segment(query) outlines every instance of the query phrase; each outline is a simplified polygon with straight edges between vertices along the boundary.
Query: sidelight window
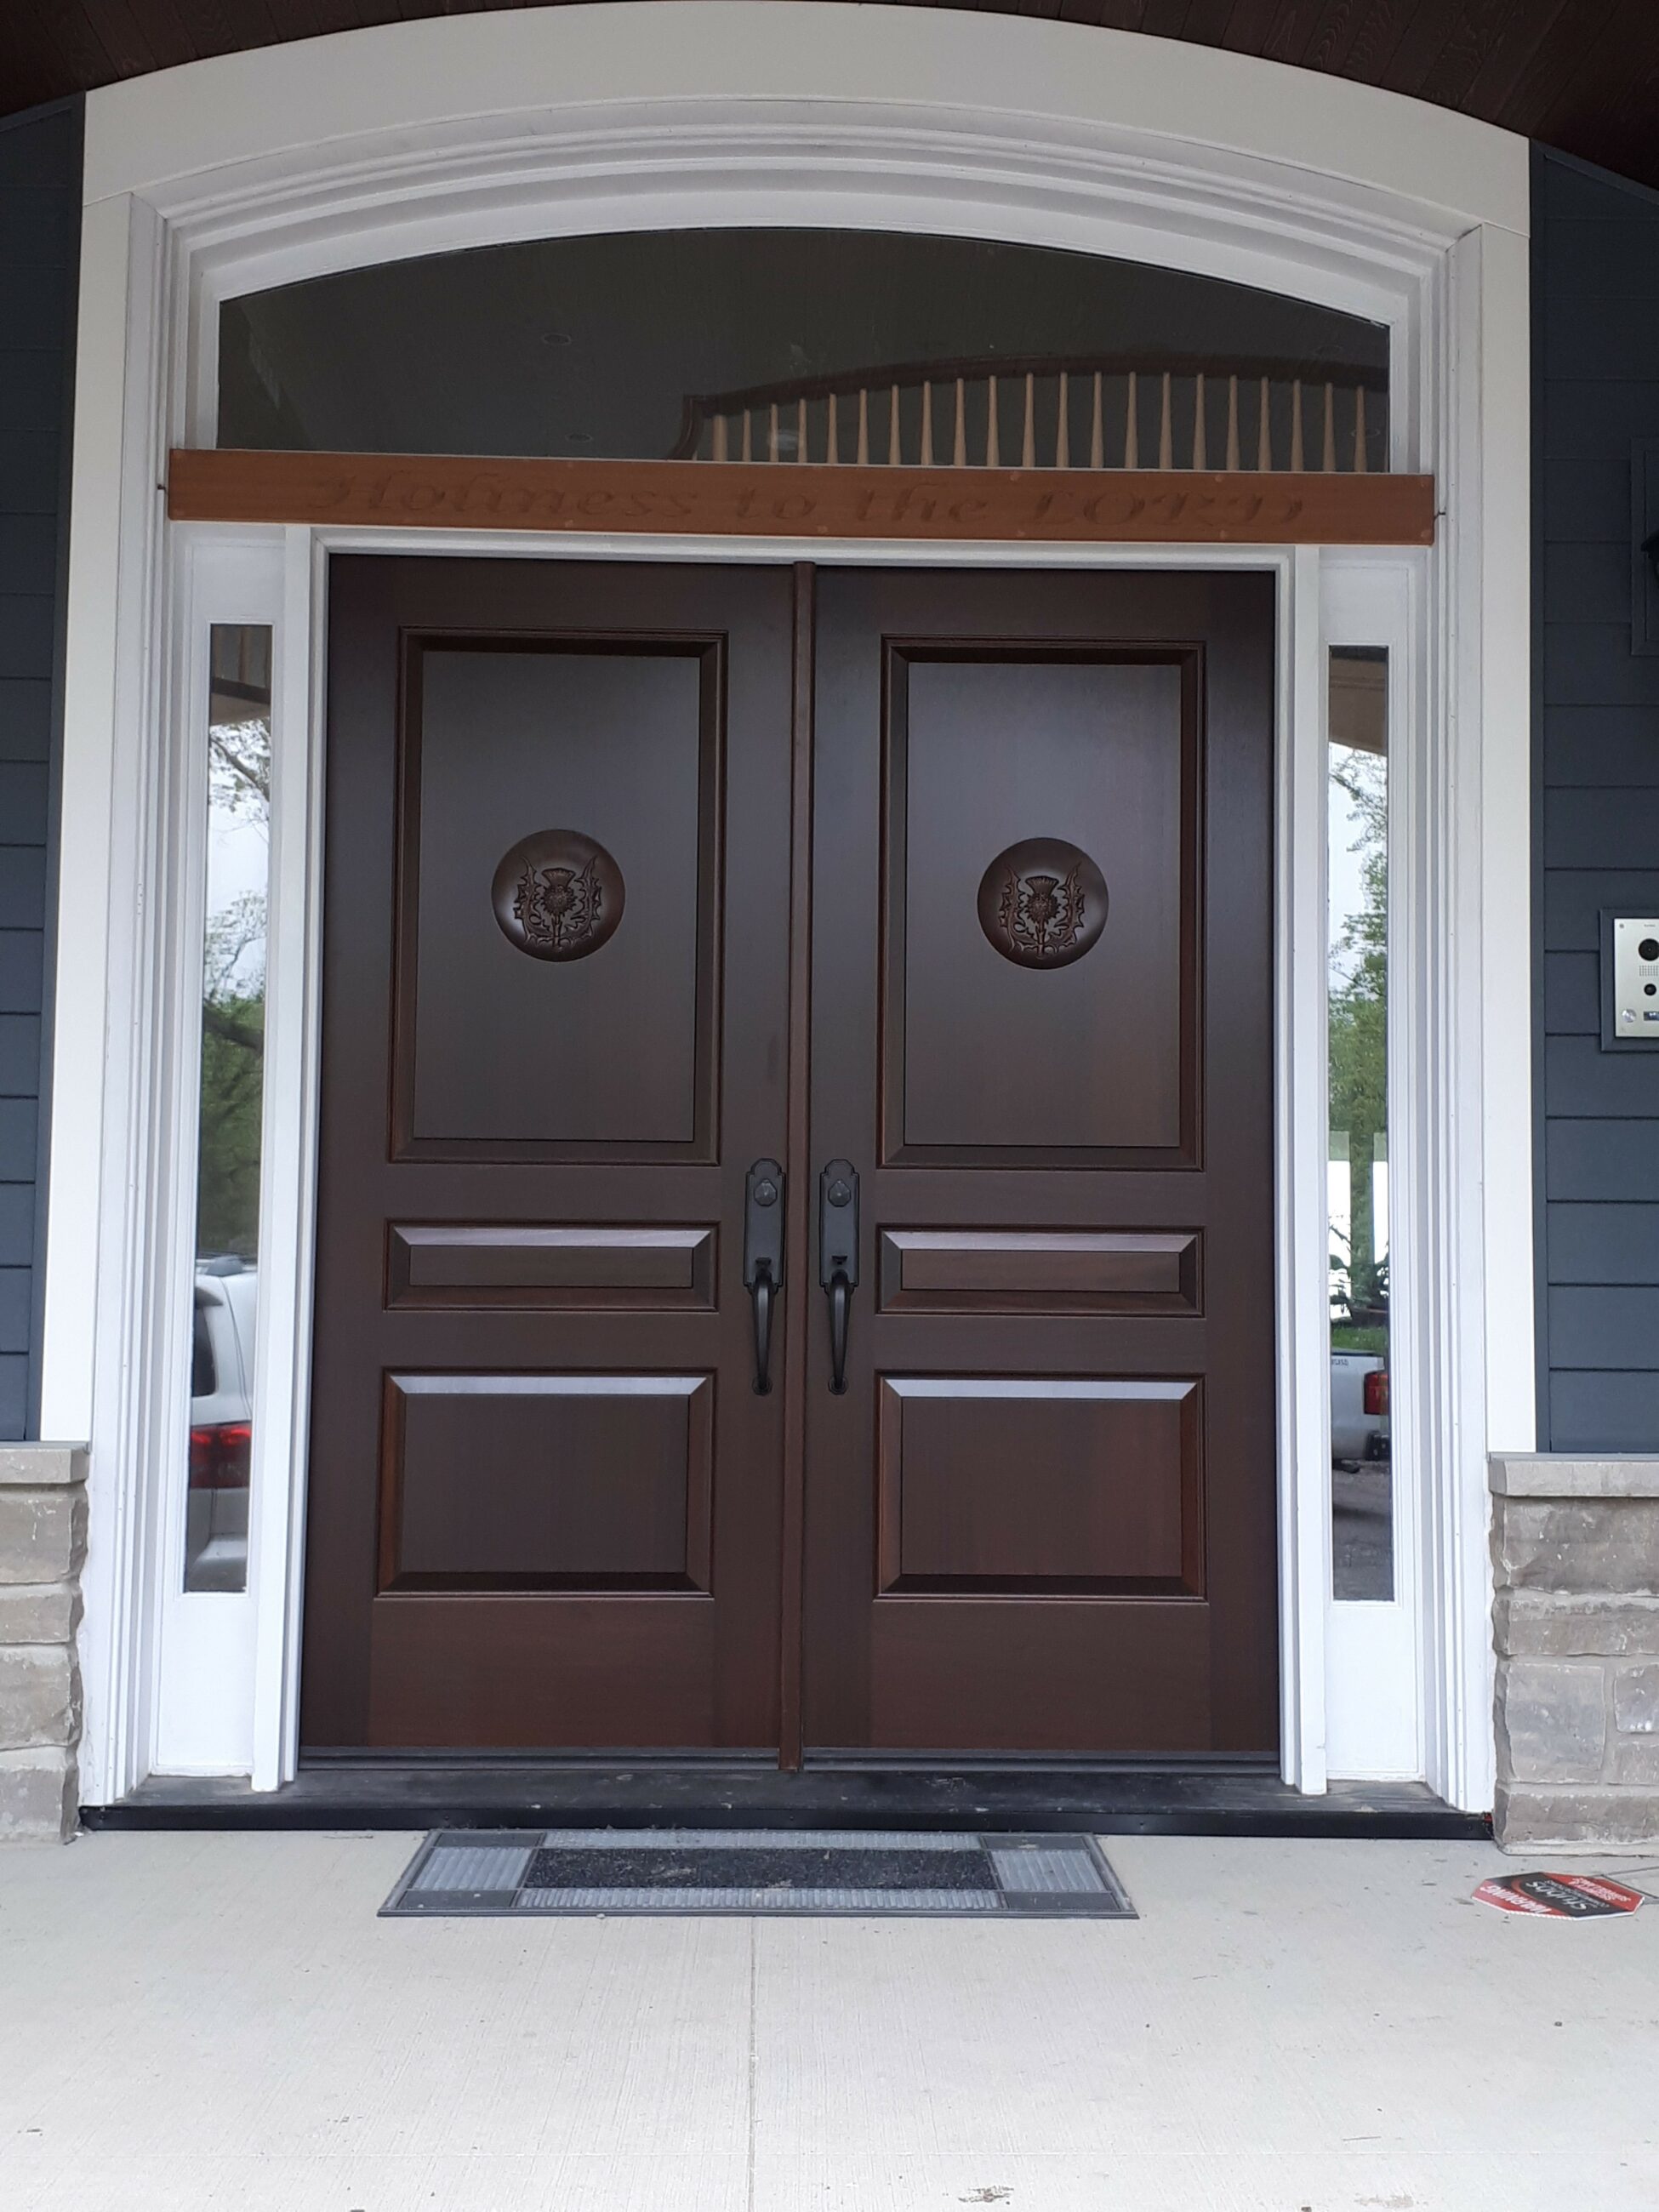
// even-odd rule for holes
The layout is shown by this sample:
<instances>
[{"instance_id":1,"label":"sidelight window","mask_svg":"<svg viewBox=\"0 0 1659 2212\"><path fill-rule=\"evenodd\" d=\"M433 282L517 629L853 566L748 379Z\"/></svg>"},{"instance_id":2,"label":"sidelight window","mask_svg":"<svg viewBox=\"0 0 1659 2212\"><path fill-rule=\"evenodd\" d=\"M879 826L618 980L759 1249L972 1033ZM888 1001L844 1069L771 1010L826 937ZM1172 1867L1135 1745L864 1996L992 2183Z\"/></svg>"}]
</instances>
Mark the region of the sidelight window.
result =
<instances>
[{"instance_id":1,"label":"sidelight window","mask_svg":"<svg viewBox=\"0 0 1659 2212\"><path fill-rule=\"evenodd\" d=\"M200 1047L184 1585L187 1591L240 1591L246 1587L259 1249L267 908L270 863L272 631L263 625L215 624L210 631L205 907L200 1008Z\"/></svg>"},{"instance_id":2,"label":"sidelight window","mask_svg":"<svg viewBox=\"0 0 1659 2212\"><path fill-rule=\"evenodd\" d=\"M1334 1595L1339 1600L1390 1601L1395 1595L1395 1510L1390 1414L1389 1130L1389 654L1383 649L1337 647L1329 656L1327 791L1328 1158L1328 1188Z\"/></svg>"},{"instance_id":3,"label":"sidelight window","mask_svg":"<svg viewBox=\"0 0 1659 2212\"><path fill-rule=\"evenodd\" d=\"M1389 468L1389 335L1385 325L1248 286L1123 260L992 241L880 232L738 228L630 233L527 241L352 270L229 301L221 309L217 444L239 448L885 465L1375 471Z\"/></svg>"}]
</instances>

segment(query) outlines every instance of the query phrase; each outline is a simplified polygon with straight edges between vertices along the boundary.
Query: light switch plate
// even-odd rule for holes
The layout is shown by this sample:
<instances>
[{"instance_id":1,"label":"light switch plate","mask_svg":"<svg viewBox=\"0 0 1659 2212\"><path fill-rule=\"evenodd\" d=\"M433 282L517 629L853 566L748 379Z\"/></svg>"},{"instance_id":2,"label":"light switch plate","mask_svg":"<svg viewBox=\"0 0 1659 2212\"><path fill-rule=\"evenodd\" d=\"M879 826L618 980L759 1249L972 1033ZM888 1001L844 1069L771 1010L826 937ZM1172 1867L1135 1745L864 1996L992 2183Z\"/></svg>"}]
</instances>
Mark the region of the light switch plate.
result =
<instances>
[{"instance_id":1,"label":"light switch plate","mask_svg":"<svg viewBox=\"0 0 1659 2212\"><path fill-rule=\"evenodd\" d=\"M1659 1048L1659 916L1633 917L1607 913L1602 915L1602 1042L1604 1048Z\"/></svg>"}]
</instances>

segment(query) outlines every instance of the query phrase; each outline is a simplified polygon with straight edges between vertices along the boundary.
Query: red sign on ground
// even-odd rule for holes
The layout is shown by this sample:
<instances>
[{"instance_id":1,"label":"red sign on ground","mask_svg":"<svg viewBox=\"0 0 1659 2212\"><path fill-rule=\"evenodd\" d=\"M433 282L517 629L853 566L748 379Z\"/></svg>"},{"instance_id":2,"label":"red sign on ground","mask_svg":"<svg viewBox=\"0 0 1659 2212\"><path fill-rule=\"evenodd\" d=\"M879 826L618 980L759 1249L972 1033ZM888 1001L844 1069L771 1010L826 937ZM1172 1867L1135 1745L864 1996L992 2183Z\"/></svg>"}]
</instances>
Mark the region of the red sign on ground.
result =
<instances>
[{"instance_id":1,"label":"red sign on ground","mask_svg":"<svg viewBox=\"0 0 1659 2212\"><path fill-rule=\"evenodd\" d=\"M1644 1893L1608 1879L1580 1874L1534 1873L1492 1878L1480 1884L1474 1894L1476 1899L1507 1912L1567 1918L1589 1918L1633 1913L1642 1905Z\"/></svg>"}]
</instances>

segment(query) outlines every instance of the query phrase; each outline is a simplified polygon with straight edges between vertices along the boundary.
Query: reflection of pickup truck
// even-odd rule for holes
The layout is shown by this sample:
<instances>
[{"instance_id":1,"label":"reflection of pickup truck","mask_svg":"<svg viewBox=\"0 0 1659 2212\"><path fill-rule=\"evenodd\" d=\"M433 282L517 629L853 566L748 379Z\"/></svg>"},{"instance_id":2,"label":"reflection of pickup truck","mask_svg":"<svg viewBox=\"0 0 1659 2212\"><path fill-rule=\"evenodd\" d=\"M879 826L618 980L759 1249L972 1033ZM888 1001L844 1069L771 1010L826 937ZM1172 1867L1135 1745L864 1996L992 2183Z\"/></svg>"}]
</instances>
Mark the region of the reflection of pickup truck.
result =
<instances>
[{"instance_id":1,"label":"reflection of pickup truck","mask_svg":"<svg viewBox=\"0 0 1659 2212\"><path fill-rule=\"evenodd\" d=\"M240 1590L246 1587L257 1273L234 1258L198 1261L195 1281L191 1391L185 1585L187 1590Z\"/></svg>"},{"instance_id":2,"label":"reflection of pickup truck","mask_svg":"<svg viewBox=\"0 0 1659 2212\"><path fill-rule=\"evenodd\" d=\"M1385 1358L1377 1352L1334 1350L1331 1354L1331 1447L1333 1462L1357 1463L1389 1458L1389 1380Z\"/></svg>"}]
</instances>

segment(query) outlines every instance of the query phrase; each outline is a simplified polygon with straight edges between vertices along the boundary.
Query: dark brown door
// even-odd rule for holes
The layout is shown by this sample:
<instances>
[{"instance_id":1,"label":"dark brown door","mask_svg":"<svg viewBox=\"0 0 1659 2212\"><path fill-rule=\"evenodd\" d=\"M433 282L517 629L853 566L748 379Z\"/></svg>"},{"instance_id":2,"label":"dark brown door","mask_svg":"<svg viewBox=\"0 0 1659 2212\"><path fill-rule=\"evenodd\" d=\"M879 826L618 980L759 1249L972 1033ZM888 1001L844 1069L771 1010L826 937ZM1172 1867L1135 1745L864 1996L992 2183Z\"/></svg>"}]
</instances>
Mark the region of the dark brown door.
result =
<instances>
[{"instance_id":1,"label":"dark brown door","mask_svg":"<svg viewBox=\"0 0 1659 2212\"><path fill-rule=\"evenodd\" d=\"M1272 582L1262 577L823 572L817 586L812 1108L813 1168L836 1156L855 1170L862 1232L843 1395L830 1391L829 1304L811 1333L805 1504L805 1737L809 1747L1141 1753L1270 1751L1276 1742L1271 931Z\"/></svg>"},{"instance_id":2,"label":"dark brown door","mask_svg":"<svg viewBox=\"0 0 1659 2212\"><path fill-rule=\"evenodd\" d=\"M1262 579L678 568L353 559L335 563L331 608L321 1169L303 1722L307 1746L1157 1753L1268 1751L1275 1741L1270 956L1272 586ZM787 1167L791 1234L770 1395L754 1393L752 1307L742 1285L746 1172L766 1157ZM842 1393L836 1394L817 1224L821 1168L835 1158L860 1227Z\"/></svg>"},{"instance_id":3,"label":"dark brown door","mask_svg":"<svg viewBox=\"0 0 1659 2212\"><path fill-rule=\"evenodd\" d=\"M307 1746L769 1747L778 1741L780 1393L754 1395L741 1235L746 1168L784 1147L789 901L791 582L780 571L347 558L332 566L320 1182L302 1729Z\"/></svg>"}]
</instances>

